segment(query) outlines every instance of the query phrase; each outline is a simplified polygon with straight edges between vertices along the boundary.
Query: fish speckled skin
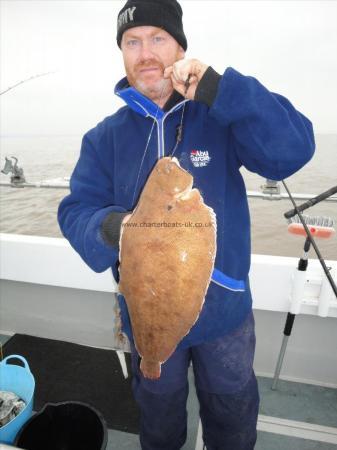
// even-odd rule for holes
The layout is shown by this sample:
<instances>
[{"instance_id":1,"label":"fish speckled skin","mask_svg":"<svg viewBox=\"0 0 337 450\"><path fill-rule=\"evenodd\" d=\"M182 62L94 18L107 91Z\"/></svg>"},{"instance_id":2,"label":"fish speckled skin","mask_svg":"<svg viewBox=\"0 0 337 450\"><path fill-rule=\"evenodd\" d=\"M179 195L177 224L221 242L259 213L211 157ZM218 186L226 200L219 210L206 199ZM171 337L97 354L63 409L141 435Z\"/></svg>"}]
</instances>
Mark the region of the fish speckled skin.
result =
<instances>
[{"instance_id":1,"label":"fish speckled skin","mask_svg":"<svg viewBox=\"0 0 337 450\"><path fill-rule=\"evenodd\" d=\"M216 253L216 219L213 210L204 204L202 197L197 189L192 189L193 177L181 167L175 158L165 157L158 161L148 179L136 208L122 230L120 242L120 275L119 292L124 295L129 311L136 348L142 359L140 367L144 376L153 379L160 378L161 364L169 358L178 344L198 319L210 281Z\"/></svg>"},{"instance_id":2,"label":"fish speckled skin","mask_svg":"<svg viewBox=\"0 0 337 450\"><path fill-rule=\"evenodd\" d=\"M0 428L6 425L16 417L22 412L26 405L24 401L19 398L19 396L12 392L6 391L0 391Z\"/></svg>"}]
</instances>

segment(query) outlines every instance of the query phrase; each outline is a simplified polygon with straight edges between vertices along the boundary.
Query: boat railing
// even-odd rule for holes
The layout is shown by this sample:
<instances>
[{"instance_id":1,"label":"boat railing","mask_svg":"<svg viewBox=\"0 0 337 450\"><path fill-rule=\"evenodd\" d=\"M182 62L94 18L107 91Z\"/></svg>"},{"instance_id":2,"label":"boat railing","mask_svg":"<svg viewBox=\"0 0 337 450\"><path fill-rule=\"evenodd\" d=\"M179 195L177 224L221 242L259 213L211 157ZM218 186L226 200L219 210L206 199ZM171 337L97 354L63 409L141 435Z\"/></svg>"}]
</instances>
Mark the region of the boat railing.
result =
<instances>
[{"instance_id":1,"label":"boat railing","mask_svg":"<svg viewBox=\"0 0 337 450\"><path fill-rule=\"evenodd\" d=\"M17 188L41 188L64 189L69 189L70 177L64 177L32 182L26 181L23 169L18 166L18 159L13 156L10 158L5 157L5 167L0 171L6 175L11 174L10 181L0 181L0 186L3 186ZM281 192L281 190L279 182L274 180L266 179L265 184L261 185L259 191L248 190L247 193L248 198L255 198L273 201L278 200L289 199L289 195L285 192ZM295 200L307 200L311 199L316 195L310 194L293 193L292 195ZM337 196L330 196L324 200L326 201L331 202L337 202Z\"/></svg>"},{"instance_id":2,"label":"boat railing","mask_svg":"<svg viewBox=\"0 0 337 450\"><path fill-rule=\"evenodd\" d=\"M69 177L65 177L61 178L49 179L32 182L22 181L24 182L6 181L0 181L0 186L16 188L38 188L61 189L69 189ZM274 201L289 199L287 192L281 192L279 183L271 180L266 180L266 183L259 188L261 189L256 191L252 190L247 190L247 198L260 199ZM291 194L295 200L308 200L314 197L317 194L297 193ZM324 201L337 203L337 196L331 196Z\"/></svg>"}]
</instances>

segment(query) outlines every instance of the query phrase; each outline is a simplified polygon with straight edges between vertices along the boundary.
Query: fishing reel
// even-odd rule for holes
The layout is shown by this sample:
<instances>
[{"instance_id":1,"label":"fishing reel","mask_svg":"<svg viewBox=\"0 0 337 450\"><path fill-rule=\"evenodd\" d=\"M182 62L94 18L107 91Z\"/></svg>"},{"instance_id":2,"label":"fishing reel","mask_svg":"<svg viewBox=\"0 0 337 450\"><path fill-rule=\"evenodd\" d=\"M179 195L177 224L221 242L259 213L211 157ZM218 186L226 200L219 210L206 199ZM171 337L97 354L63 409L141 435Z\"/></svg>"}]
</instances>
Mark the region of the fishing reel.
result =
<instances>
[{"instance_id":1,"label":"fishing reel","mask_svg":"<svg viewBox=\"0 0 337 450\"><path fill-rule=\"evenodd\" d=\"M262 185L261 188L263 194L265 194L269 195L273 197L273 199L281 199L281 194L280 196L281 191L278 182L270 179L266 179L266 184Z\"/></svg>"},{"instance_id":2,"label":"fishing reel","mask_svg":"<svg viewBox=\"0 0 337 450\"><path fill-rule=\"evenodd\" d=\"M12 155L11 159L5 157L5 163L4 168L0 171L6 175L10 173L12 174L10 180L11 184L17 186L19 186L26 182L23 169L18 166L18 159Z\"/></svg>"}]
</instances>

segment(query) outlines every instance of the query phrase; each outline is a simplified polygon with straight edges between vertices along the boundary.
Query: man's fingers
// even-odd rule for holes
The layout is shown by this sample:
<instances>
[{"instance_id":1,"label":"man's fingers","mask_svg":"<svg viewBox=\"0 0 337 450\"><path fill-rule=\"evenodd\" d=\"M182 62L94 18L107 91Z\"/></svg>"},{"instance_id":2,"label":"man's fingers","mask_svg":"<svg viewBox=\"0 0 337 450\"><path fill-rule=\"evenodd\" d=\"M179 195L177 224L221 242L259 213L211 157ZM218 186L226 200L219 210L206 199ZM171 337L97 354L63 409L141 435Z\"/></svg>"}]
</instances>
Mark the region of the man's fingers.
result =
<instances>
[{"instance_id":1,"label":"man's fingers","mask_svg":"<svg viewBox=\"0 0 337 450\"><path fill-rule=\"evenodd\" d=\"M177 81L181 83L185 83L187 80L189 76L190 72L190 60L181 60L176 62L173 66L173 72L175 77Z\"/></svg>"},{"instance_id":2,"label":"man's fingers","mask_svg":"<svg viewBox=\"0 0 337 450\"><path fill-rule=\"evenodd\" d=\"M170 67L165 68L163 76L165 77L163 78L169 78L171 75L173 71L173 66L168 66Z\"/></svg>"},{"instance_id":3,"label":"man's fingers","mask_svg":"<svg viewBox=\"0 0 337 450\"><path fill-rule=\"evenodd\" d=\"M164 78L168 78L174 74L175 78L178 82L185 82L188 76L189 72L183 67L179 64L177 64L182 62L183 61L179 61L168 67L164 69Z\"/></svg>"},{"instance_id":4,"label":"man's fingers","mask_svg":"<svg viewBox=\"0 0 337 450\"><path fill-rule=\"evenodd\" d=\"M174 74L174 78L178 84L185 84L189 77L190 77L189 83L196 83L200 81L208 66L198 60L194 59L184 59L176 62L171 66L166 68L164 72L164 77L168 78Z\"/></svg>"},{"instance_id":5,"label":"man's fingers","mask_svg":"<svg viewBox=\"0 0 337 450\"><path fill-rule=\"evenodd\" d=\"M194 84L198 82L198 78L194 75L191 75L189 79L189 85L190 85Z\"/></svg>"},{"instance_id":6,"label":"man's fingers","mask_svg":"<svg viewBox=\"0 0 337 450\"><path fill-rule=\"evenodd\" d=\"M164 78L171 78L174 89L184 96L189 99L194 99L196 89L199 82L206 70L208 66L196 59L183 59L176 62L171 66L167 67L164 71Z\"/></svg>"}]
</instances>

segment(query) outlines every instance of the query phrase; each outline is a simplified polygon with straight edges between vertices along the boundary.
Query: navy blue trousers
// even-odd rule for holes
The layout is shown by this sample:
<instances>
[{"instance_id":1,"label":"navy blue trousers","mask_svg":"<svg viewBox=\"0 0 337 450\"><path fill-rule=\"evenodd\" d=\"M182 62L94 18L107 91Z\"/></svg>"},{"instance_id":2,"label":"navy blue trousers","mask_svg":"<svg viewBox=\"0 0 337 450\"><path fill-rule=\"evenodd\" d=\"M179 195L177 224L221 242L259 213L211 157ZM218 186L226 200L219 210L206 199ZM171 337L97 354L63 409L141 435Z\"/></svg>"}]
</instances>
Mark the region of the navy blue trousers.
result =
<instances>
[{"instance_id":1,"label":"navy blue trousers","mask_svg":"<svg viewBox=\"0 0 337 450\"><path fill-rule=\"evenodd\" d=\"M207 343L176 351L161 367L161 376L159 380L150 380L143 377L139 369L140 357L132 345L133 393L141 412L140 433L140 442L143 450L179 450L185 444L187 433L187 418L186 403L188 395L188 368L192 360L197 395L199 400L204 442L208 450L253 450L256 440L256 427L259 404L259 398L256 378L253 369L255 341L254 318L252 312L242 325L227 335Z\"/></svg>"}]
</instances>

